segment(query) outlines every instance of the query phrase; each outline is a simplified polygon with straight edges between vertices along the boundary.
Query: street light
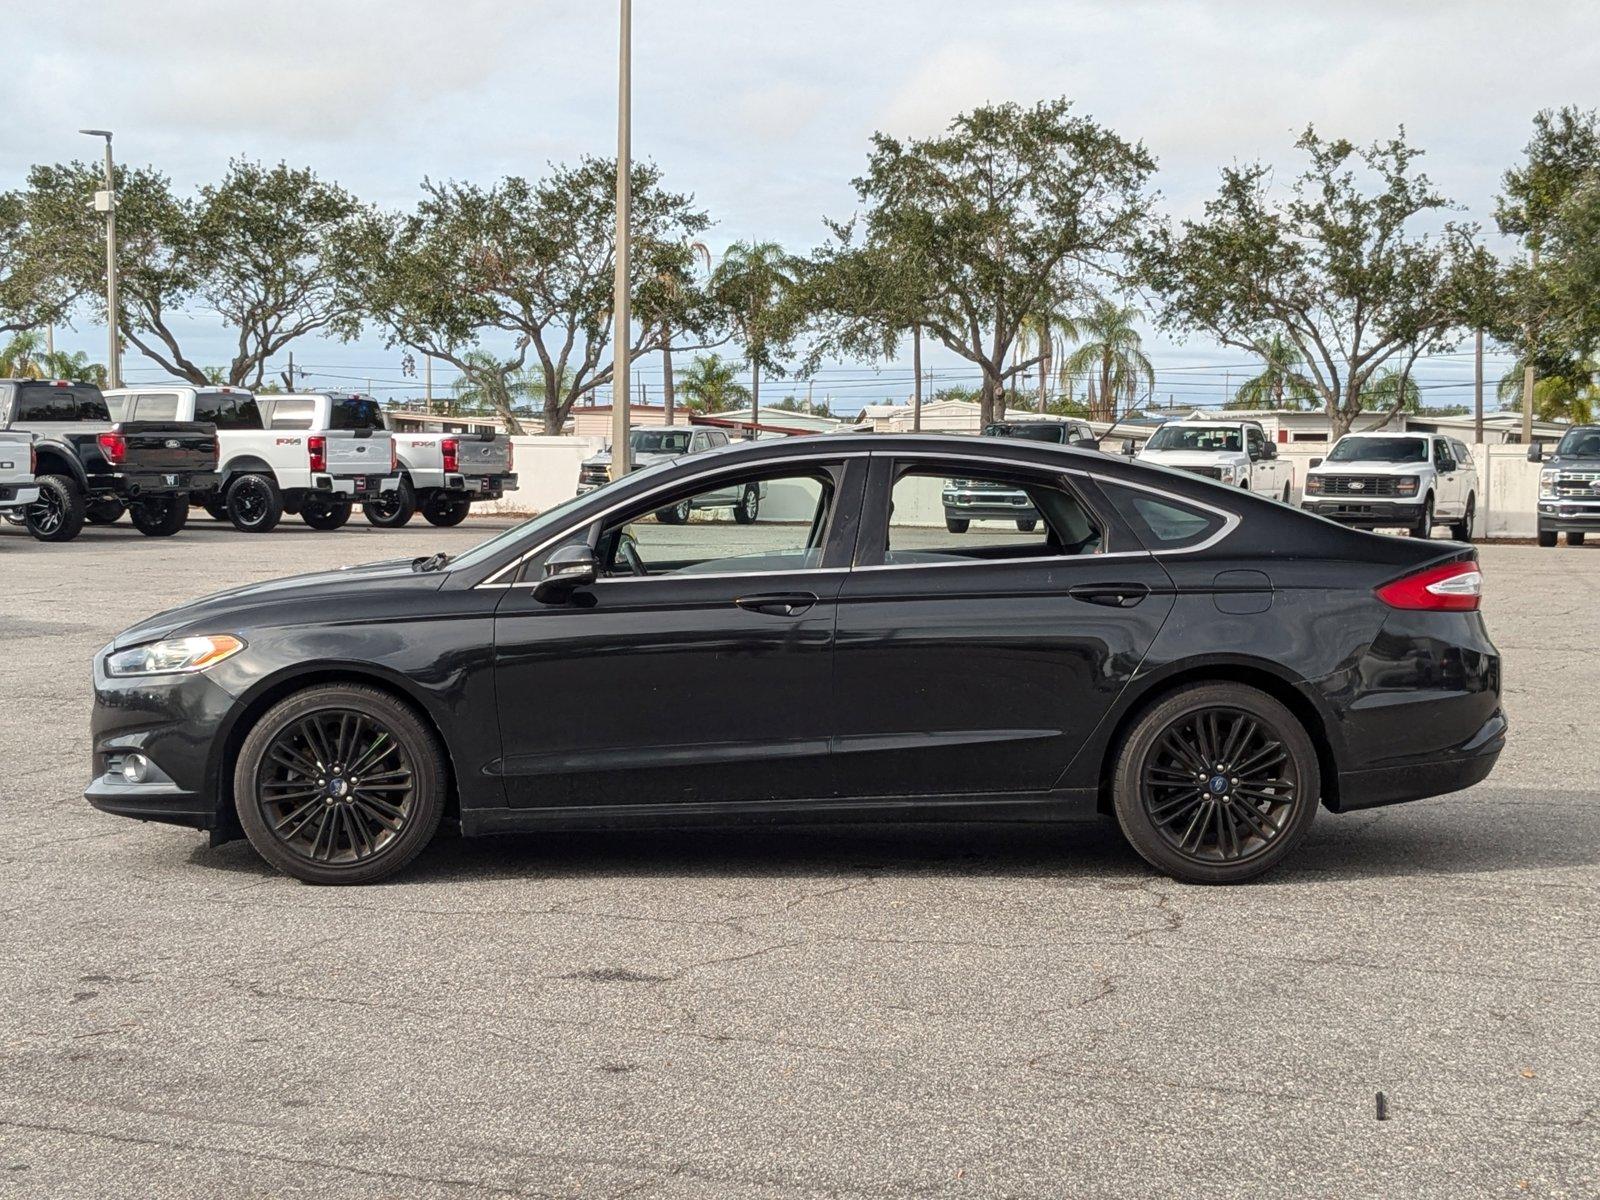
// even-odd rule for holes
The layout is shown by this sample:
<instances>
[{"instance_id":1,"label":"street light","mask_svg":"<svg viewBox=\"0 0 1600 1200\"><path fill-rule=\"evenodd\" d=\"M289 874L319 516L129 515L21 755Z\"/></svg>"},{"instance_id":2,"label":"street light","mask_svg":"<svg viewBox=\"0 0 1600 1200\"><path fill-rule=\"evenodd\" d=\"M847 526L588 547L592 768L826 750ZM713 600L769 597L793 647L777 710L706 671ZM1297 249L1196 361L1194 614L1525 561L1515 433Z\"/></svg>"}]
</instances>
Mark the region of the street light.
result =
<instances>
[{"instance_id":1,"label":"street light","mask_svg":"<svg viewBox=\"0 0 1600 1200\"><path fill-rule=\"evenodd\" d=\"M612 478L621 478L631 467L629 406L630 286L631 56L631 0L620 0L618 151L617 157L612 394Z\"/></svg>"},{"instance_id":2,"label":"street light","mask_svg":"<svg viewBox=\"0 0 1600 1200\"><path fill-rule=\"evenodd\" d=\"M105 144L105 191L97 192L94 201L94 210L106 213L106 229L108 344L107 380L110 388L121 387L120 362L118 280L116 245L116 201L112 146L112 131L81 128L80 133L87 136L104 138Z\"/></svg>"}]
</instances>

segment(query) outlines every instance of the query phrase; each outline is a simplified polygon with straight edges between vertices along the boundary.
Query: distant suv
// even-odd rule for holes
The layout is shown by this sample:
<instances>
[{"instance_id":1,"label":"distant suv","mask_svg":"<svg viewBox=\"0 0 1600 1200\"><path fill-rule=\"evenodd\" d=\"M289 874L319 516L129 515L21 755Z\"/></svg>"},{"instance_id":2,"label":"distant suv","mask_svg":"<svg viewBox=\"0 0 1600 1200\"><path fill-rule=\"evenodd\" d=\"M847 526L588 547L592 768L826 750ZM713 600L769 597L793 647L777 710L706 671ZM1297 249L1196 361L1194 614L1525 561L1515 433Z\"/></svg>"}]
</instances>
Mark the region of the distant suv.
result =
<instances>
[{"instance_id":1,"label":"distant suv","mask_svg":"<svg viewBox=\"0 0 1600 1200\"><path fill-rule=\"evenodd\" d=\"M187 522L189 490L214 484L217 452L214 428L209 424L165 418L145 420L136 416L114 423L103 393L95 385L76 381L0 380L0 430L34 434L38 500L23 511L22 520L34 537L44 541L69 541L77 536L86 520L95 523L113 523L126 511L137 529L148 536L169 536L181 530Z\"/></svg>"},{"instance_id":2,"label":"distant suv","mask_svg":"<svg viewBox=\"0 0 1600 1200\"><path fill-rule=\"evenodd\" d=\"M1229 486L1236 486L1288 503L1292 495L1292 466L1278 457L1277 448L1257 421L1177 420L1163 423L1150 437L1136 457L1141 461L1201 475Z\"/></svg>"},{"instance_id":3,"label":"distant suv","mask_svg":"<svg viewBox=\"0 0 1600 1200\"><path fill-rule=\"evenodd\" d=\"M1476 466L1464 442L1443 435L1426 433L1367 432L1347 434L1335 444L1326 459L1314 459L1306 480L1303 508L1341 523L1363 529L1405 527L1416 537L1430 537L1434 524L1447 523L1454 540L1470 541L1473 533L1479 480Z\"/></svg>"},{"instance_id":4,"label":"distant suv","mask_svg":"<svg viewBox=\"0 0 1600 1200\"><path fill-rule=\"evenodd\" d=\"M1544 547L1556 546L1559 533L1566 532L1568 545L1583 545L1588 530L1600 531L1600 424L1573 427L1565 433L1547 462L1540 442L1531 446L1528 455L1529 461L1546 463L1540 471L1537 519L1538 543Z\"/></svg>"},{"instance_id":5,"label":"distant suv","mask_svg":"<svg viewBox=\"0 0 1600 1200\"><path fill-rule=\"evenodd\" d=\"M675 426L641 426L630 430L630 450L634 467L643 467L728 446L731 442L723 430ZM766 485L752 485L733 487L699 495L656 513L658 521L668 524L684 524L694 510L732 509L735 520L743 525L756 521ZM577 494L582 495L610 481L611 452L607 448L585 460L580 466Z\"/></svg>"},{"instance_id":6,"label":"distant suv","mask_svg":"<svg viewBox=\"0 0 1600 1200\"><path fill-rule=\"evenodd\" d=\"M1024 491L997 482L965 479L945 480L941 498L947 530L952 533L966 533L972 520L1013 520L1020 531L1030 532L1036 528L1040 515ZM1099 443L1085 421L1069 418L1040 417L991 423L983 428L983 436L1009 438L1096 449Z\"/></svg>"}]
</instances>

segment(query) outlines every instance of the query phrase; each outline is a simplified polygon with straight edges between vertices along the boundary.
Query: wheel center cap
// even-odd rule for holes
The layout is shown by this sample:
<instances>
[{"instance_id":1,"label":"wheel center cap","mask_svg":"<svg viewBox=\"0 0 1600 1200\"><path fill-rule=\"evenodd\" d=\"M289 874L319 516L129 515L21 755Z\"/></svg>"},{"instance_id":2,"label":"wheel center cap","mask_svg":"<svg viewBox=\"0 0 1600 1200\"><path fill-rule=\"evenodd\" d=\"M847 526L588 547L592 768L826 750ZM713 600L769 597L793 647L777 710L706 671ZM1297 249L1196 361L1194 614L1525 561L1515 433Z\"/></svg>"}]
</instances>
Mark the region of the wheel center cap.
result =
<instances>
[{"instance_id":1,"label":"wheel center cap","mask_svg":"<svg viewBox=\"0 0 1600 1200\"><path fill-rule=\"evenodd\" d=\"M328 796L337 799L343 799L350 791L348 782L343 779L337 778L329 781L326 789Z\"/></svg>"},{"instance_id":2,"label":"wheel center cap","mask_svg":"<svg viewBox=\"0 0 1600 1200\"><path fill-rule=\"evenodd\" d=\"M1226 775L1215 774L1207 782L1207 789L1212 795L1219 796L1226 794L1229 788L1229 779Z\"/></svg>"}]
</instances>

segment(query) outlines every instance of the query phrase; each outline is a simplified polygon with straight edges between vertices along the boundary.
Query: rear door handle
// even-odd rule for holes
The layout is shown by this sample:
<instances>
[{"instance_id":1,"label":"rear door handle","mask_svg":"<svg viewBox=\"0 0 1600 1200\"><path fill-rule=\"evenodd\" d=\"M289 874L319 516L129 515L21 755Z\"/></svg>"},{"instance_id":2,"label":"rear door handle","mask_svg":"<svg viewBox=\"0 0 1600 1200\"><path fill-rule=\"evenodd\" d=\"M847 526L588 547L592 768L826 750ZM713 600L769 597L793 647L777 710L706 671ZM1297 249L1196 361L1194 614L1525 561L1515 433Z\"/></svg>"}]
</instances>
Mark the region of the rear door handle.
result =
<instances>
[{"instance_id":1,"label":"rear door handle","mask_svg":"<svg viewBox=\"0 0 1600 1200\"><path fill-rule=\"evenodd\" d=\"M1104 584L1084 584L1073 586L1068 593L1072 598L1089 603L1116 608L1130 608L1137 605L1150 594L1149 586L1142 583L1108 583Z\"/></svg>"},{"instance_id":2,"label":"rear door handle","mask_svg":"<svg viewBox=\"0 0 1600 1200\"><path fill-rule=\"evenodd\" d=\"M737 598L735 604L748 611L777 616L794 616L804 613L817 603L818 595L807 592L794 592L757 595Z\"/></svg>"}]
</instances>

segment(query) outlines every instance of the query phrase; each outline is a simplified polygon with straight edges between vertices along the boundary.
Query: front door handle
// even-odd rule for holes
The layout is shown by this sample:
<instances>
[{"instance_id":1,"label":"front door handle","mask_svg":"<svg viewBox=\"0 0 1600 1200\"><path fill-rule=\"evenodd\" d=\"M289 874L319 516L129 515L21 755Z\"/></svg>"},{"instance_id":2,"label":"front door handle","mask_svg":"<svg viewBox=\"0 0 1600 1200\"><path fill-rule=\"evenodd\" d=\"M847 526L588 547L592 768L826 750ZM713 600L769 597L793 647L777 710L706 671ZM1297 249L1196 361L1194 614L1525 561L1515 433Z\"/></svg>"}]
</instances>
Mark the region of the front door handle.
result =
<instances>
[{"instance_id":1,"label":"front door handle","mask_svg":"<svg viewBox=\"0 0 1600 1200\"><path fill-rule=\"evenodd\" d=\"M777 616L794 616L804 613L817 603L818 595L807 592L765 594L736 598L736 605L748 611Z\"/></svg>"},{"instance_id":2,"label":"front door handle","mask_svg":"<svg viewBox=\"0 0 1600 1200\"><path fill-rule=\"evenodd\" d=\"M1103 584L1082 584L1071 587L1068 593L1072 598L1089 603L1116 608L1130 608L1137 605L1151 593L1149 586L1142 583L1107 583Z\"/></svg>"}]
</instances>

